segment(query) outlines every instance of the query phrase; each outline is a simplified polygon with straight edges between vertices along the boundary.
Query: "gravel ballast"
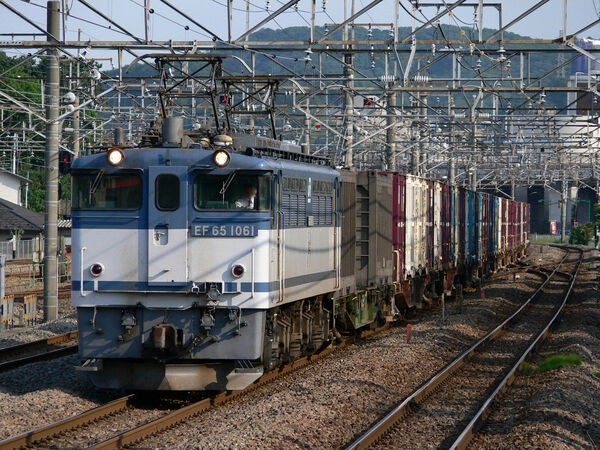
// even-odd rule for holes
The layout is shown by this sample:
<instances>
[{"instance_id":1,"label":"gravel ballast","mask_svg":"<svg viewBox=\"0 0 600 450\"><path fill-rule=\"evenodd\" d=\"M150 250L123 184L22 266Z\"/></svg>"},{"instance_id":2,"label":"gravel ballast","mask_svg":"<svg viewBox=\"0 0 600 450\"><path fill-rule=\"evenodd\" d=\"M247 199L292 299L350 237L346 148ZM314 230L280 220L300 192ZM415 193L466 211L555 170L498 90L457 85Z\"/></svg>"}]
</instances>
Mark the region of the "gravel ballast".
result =
<instances>
[{"instance_id":1,"label":"gravel ballast","mask_svg":"<svg viewBox=\"0 0 600 450\"><path fill-rule=\"evenodd\" d=\"M530 361L534 366L552 355L576 354L581 357L582 364L578 366L567 366L543 372L521 372L496 405L471 443L470 448L569 448L600 449L600 260L598 251L587 249L584 255L584 261L576 285L559 324L547 338Z\"/></svg>"},{"instance_id":2,"label":"gravel ballast","mask_svg":"<svg viewBox=\"0 0 600 450\"><path fill-rule=\"evenodd\" d=\"M56 335L66 333L77 329L77 324L75 314L70 315L50 322L36 324L31 326L23 327L17 327L10 329L0 331L0 349L23 343L31 342L37 340L48 338Z\"/></svg>"},{"instance_id":3,"label":"gravel ballast","mask_svg":"<svg viewBox=\"0 0 600 450\"><path fill-rule=\"evenodd\" d=\"M479 292L465 294L464 313L458 315L456 303L446 303L446 321L442 322L442 310L438 307L408 320L414 328L411 343L406 343L406 323L340 350L311 366L293 373L212 410L140 444L140 446L162 448L217 447L221 448L290 447L336 448L346 444L471 344L518 307L541 281L539 276L520 270L514 283L512 275L507 274L485 285L485 299L481 300ZM123 393L97 391L83 373L72 370L80 361L74 356L29 365L0 375L0 408L5 413L0 418L0 437L4 438L81 412L118 397ZM165 413L164 407L127 415L115 425L106 424L103 431L89 430L89 436L79 435L86 444L103 440L142 421ZM546 247L542 256L535 250L528 259L532 263L550 267L564 252ZM19 342L32 340L12 329L15 334L9 338ZM61 445L78 445L76 441L66 439ZM34 333L53 332L39 327ZM0 340L7 336L0 332Z\"/></svg>"},{"instance_id":4,"label":"gravel ballast","mask_svg":"<svg viewBox=\"0 0 600 450\"><path fill-rule=\"evenodd\" d=\"M486 285L486 297L482 300L478 291L465 297L464 314L455 314L456 303L447 304L447 320L442 324L440 308L425 313L412 321L413 335L411 342L407 344L405 325L395 328L339 351L309 367L287 376L278 382L267 385L142 443L140 447L180 448L199 447L239 448L268 447L338 448L348 443L382 415L399 402L492 327L517 308L541 281L539 276L522 272L514 283L510 275ZM564 252L549 248L540 259L536 253L533 263L540 264L558 260Z\"/></svg>"}]
</instances>

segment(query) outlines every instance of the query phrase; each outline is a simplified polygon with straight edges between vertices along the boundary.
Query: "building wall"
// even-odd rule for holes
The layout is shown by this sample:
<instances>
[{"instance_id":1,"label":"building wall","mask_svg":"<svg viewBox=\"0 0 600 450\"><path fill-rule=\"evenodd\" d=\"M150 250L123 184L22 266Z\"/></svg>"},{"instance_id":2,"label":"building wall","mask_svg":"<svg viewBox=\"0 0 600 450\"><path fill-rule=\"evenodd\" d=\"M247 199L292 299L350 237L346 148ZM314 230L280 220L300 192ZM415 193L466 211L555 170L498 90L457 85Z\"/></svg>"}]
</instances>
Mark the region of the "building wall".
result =
<instances>
[{"instance_id":1,"label":"building wall","mask_svg":"<svg viewBox=\"0 0 600 450\"><path fill-rule=\"evenodd\" d=\"M15 177L8 173L0 172L0 198L21 206L21 180Z\"/></svg>"}]
</instances>

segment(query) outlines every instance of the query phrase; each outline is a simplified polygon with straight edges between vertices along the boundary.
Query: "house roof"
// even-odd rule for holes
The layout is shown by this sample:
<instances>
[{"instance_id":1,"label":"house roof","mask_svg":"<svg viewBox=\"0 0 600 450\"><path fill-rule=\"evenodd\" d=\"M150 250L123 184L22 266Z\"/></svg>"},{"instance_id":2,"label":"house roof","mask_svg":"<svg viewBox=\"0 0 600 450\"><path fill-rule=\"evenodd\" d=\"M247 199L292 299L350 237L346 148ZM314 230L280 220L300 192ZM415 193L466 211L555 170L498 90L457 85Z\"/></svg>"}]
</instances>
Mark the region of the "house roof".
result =
<instances>
[{"instance_id":1,"label":"house roof","mask_svg":"<svg viewBox=\"0 0 600 450\"><path fill-rule=\"evenodd\" d=\"M17 229L30 232L42 232L44 227L44 216L36 212L29 210L18 205L2 199L0 199L0 231L11 231Z\"/></svg>"},{"instance_id":2,"label":"house roof","mask_svg":"<svg viewBox=\"0 0 600 450\"><path fill-rule=\"evenodd\" d=\"M0 168L0 173L5 174L7 174L16 178L20 179L20 180L29 184L33 184L33 181L25 177L11 172L3 168Z\"/></svg>"}]
</instances>

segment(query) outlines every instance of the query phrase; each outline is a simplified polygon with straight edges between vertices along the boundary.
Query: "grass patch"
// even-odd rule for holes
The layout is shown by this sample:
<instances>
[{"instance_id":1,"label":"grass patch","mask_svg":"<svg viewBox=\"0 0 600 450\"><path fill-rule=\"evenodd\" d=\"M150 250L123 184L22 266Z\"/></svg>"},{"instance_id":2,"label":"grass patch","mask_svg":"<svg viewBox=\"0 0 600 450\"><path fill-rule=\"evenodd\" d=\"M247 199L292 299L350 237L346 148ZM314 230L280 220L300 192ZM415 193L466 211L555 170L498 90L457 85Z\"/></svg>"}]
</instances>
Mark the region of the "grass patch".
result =
<instances>
[{"instance_id":1,"label":"grass patch","mask_svg":"<svg viewBox=\"0 0 600 450\"><path fill-rule=\"evenodd\" d=\"M554 355L547 358L538 365L537 366L529 364L525 362L522 365L522 370L525 372L530 372L534 371L543 372L551 370L565 366L576 366L581 365L582 362L580 356L576 354L569 354L565 355Z\"/></svg>"},{"instance_id":2,"label":"grass patch","mask_svg":"<svg viewBox=\"0 0 600 450\"><path fill-rule=\"evenodd\" d=\"M556 235L542 235L530 234L530 241L533 243L560 243L560 237L556 237Z\"/></svg>"},{"instance_id":3,"label":"grass patch","mask_svg":"<svg viewBox=\"0 0 600 450\"><path fill-rule=\"evenodd\" d=\"M536 368L536 367L526 362L523 362L521 366L521 370L524 372L531 372L535 370Z\"/></svg>"},{"instance_id":4,"label":"grass patch","mask_svg":"<svg viewBox=\"0 0 600 450\"><path fill-rule=\"evenodd\" d=\"M576 366L581 365L582 362L580 356L576 354L570 354L566 355L556 355L549 357L537 366L540 372L544 372L550 370L565 366Z\"/></svg>"},{"instance_id":5,"label":"grass patch","mask_svg":"<svg viewBox=\"0 0 600 450\"><path fill-rule=\"evenodd\" d=\"M594 375L599 378L600 378L600 372L599 372Z\"/></svg>"}]
</instances>

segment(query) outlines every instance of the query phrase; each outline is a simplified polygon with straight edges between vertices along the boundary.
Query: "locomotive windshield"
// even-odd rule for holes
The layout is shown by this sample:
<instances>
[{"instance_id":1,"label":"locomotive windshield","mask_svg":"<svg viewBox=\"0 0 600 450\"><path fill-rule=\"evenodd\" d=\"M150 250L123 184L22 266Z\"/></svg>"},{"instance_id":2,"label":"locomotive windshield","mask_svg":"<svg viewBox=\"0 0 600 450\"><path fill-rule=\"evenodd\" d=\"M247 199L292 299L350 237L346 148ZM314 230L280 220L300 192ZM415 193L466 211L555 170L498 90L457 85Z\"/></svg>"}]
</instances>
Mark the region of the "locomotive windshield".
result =
<instances>
[{"instance_id":1,"label":"locomotive windshield","mask_svg":"<svg viewBox=\"0 0 600 450\"><path fill-rule=\"evenodd\" d=\"M90 173L73 175L73 182L72 205L73 209L110 209L132 210L139 209L142 204L142 181L140 176L136 174L105 174L104 171Z\"/></svg>"},{"instance_id":2,"label":"locomotive windshield","mask_svg":"<svg viewBox=\"0 0 600 450\"><path fill-rule=\"evenodd\" d=\"M241 174L237 172L232 172L227 175L197 175L195 182L195 204L198 209L223 210L268 210L270 207L270 175L263 175Z\"/></svg>"}]
</instances>

